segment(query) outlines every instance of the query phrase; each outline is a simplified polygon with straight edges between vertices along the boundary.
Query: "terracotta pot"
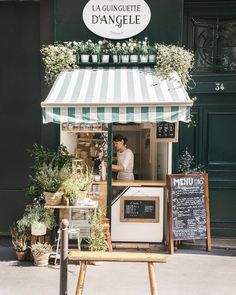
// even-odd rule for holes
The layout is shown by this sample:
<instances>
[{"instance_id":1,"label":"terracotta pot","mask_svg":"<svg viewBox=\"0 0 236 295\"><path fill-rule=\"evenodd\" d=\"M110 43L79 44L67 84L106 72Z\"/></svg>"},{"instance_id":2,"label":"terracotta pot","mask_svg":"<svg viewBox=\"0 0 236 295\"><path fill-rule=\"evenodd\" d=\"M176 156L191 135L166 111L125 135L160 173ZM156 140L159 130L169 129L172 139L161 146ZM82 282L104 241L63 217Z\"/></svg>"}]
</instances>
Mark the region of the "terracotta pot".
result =
<instances>
[{"instance_id":1,"label":"terracotta pot","mask_svg":"<svg viewBox=\"0 0 236 295\"><path fill-rule=\"evenodd\" d=\"M34 265L39 266L46 266L48 265L49 257L50 253L47 253L39 256L37 256L33 254L34 260Z\"/></svg>"},{"instance_id":2,"label":"terracotta pot","mask_svg":"<svg viewBox=\"0 0 236 295\"><path fill-rule=\"evenodd\" d=\"M16 257L18 261L25 261L26 260L27 252L28 251L23 251L25 252L16 252Z\"/></svg>"},{"instance_id":3,"label":"terracotta pot","mask_svg":"<svg viewBox=\"0 0 236 295\"><path fill-rule=\"evenodd\" d=\"M49 192L45 192L43 193L45 198L45 205L52 206L60 205L61 204L63 192L59 192L59 191L57 192L53 192L55 193Z\"/></svg>"}]
</instances>

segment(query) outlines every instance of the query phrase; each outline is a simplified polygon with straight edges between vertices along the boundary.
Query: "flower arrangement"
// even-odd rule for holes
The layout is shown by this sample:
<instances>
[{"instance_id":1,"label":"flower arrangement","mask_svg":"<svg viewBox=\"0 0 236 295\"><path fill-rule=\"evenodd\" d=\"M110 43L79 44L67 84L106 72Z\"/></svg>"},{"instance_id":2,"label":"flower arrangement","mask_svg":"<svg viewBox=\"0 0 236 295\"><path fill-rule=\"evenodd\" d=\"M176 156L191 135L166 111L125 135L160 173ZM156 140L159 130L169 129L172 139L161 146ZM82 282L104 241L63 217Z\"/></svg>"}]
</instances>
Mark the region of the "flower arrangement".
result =
<instances>
[{"instance_id":1,"label":"flower arrangement","mask_svg":"<svg viewBox=\"0 0 236 295\"><path fill-rule=\"evenodd\" d=\"M48 85L52 85L53 83L61 72L67 70L71 70L78 67L75 63L74 51L67 46L60 44L55 43L54 45L44 46L41 50L42 58L45 70L45 79Z\"/></svg>"},{"instance_id":2,"label":"flower arrangement","mask_svg":"<svg viewBox=\"0 0 236 295\"><path fill-rule=\"evenodd\" d=\"M187 50L182 47L180 47L173 45L156 44L157 54L156 62L156 66L160 75L165 78L168 78L170 74L174 71L178 73L179 76L184 87L187 88L187 84L191 79L190 70L192 69L194 61L194 57L193 53L188 50Z\"/></svg>"},{"instance_id":3,"label":"flower arrangement","mask_svg":"<svg viewBox=\"0 0 236 295\"><path fill-rule=\"evenodd\" d=\"M100 47L100 52L103 54L110 54L112 51L113 46L111 42L105 39L103 41L99 41L98 43Z\"/></svg>"}]
</instances>

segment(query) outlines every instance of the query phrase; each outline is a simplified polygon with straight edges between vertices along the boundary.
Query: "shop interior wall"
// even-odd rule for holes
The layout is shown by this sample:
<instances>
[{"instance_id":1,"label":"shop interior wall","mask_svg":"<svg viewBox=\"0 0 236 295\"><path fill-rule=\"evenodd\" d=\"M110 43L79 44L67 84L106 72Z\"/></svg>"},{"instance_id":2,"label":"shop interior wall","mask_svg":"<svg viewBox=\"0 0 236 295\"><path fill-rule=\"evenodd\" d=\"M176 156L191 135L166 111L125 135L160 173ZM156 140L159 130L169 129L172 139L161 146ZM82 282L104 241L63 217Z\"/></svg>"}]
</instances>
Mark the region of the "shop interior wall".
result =
<instances>
[{"instance_id":1,"label":"shop interior wall","mask_svg":"<svg viewBox=\"0 0 236 295\"><path fill-rule=\"evenodd\" d=\"M148 27L141 33L137 36L140 40L147 36L151 42L179 43L181 39L182 26L182 22L183 0L146 0L146 2L150 7L152 16ZM86 0L66 0L68 1L61 0L57 0L55 6L55 36L56 40L61 41L81 40L85 41L91 39L95 41L103 39L102 37L99 37L89 31L83 22L82 13L84 7L88 1Z\"/></svg>"}]
</instances>

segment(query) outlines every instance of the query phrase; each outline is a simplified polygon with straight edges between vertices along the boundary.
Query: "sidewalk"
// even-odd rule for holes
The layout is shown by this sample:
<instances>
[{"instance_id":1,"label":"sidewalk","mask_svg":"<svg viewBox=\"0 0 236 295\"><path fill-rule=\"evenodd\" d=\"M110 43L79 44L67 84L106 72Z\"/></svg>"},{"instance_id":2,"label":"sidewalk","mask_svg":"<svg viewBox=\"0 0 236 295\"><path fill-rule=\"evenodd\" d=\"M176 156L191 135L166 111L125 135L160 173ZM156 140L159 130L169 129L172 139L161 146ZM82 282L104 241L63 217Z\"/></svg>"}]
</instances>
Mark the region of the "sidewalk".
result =
<instances>
[{"instance_id":1,"label":"sidewalk","mask_svg":"<svg viewBox=\"0 0 236 295\"><path fill-rule=\"evenodd\" d=\"M203 250L195 250L184 247L186 248L179 250L173 255L167 255L167 263L163 264L156 264L155 268L157 285L159 295L231 295L236 294L236 249L214 249L209 253ZM35 267L29 262L17 262L15 259L15 253L9 242L0 238L0 294L3 295L33 295L55 295L59 295L59 266L39 267ZM88 266L85 282L84 295L150 295L147 267L145 263L105 263L100 266ZM69 264L68 270L68 295L74 294L79 270L79 266Z\"/></svg>"}]
</instances>

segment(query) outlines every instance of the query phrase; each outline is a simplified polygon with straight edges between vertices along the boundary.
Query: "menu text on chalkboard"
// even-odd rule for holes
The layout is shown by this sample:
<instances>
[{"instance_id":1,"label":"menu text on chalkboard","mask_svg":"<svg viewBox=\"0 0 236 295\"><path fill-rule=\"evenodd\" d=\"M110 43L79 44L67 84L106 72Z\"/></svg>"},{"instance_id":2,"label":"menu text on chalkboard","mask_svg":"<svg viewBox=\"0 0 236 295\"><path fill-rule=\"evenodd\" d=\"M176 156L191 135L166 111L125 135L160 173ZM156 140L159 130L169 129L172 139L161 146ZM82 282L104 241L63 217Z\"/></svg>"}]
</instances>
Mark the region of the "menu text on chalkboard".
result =
<instances>
[{"instance_id":1,"label":"menu text on chalkboard","mask_svg":"<svg viewBox=\"0 0 236 295\"><path fill-rule=\"evenodd\" d=\"M170 141L174 142L178 141L178 123L162 122L158 122L156 126L156 137L157 141Z\"/></svg>"},{"instance_id":2,"label":"menu text on chalkboard","mask_svg":"<svg viewBox=\"0 0 236 295\"><path fill-rule=\"evenodd\" d=\"M121 199L121 213L120 217L121 222L159 222L159 197L147 197L123 196Z\"/></svg>"},{"instance_id":3,"label":"menu text on chalkboard","mask_svg":"<svg viewBox=\"0 0 236 295\"><path fill-rule=\"evenodd\" d=\"M208 179L207 174L177 174L175 175L168 175L168 179L169 201L168 207L169 211L169 216L168 220L170 225L171 240L209 239L210 224L209 217L208 183Z\"/></svg>"}]
</instances>

